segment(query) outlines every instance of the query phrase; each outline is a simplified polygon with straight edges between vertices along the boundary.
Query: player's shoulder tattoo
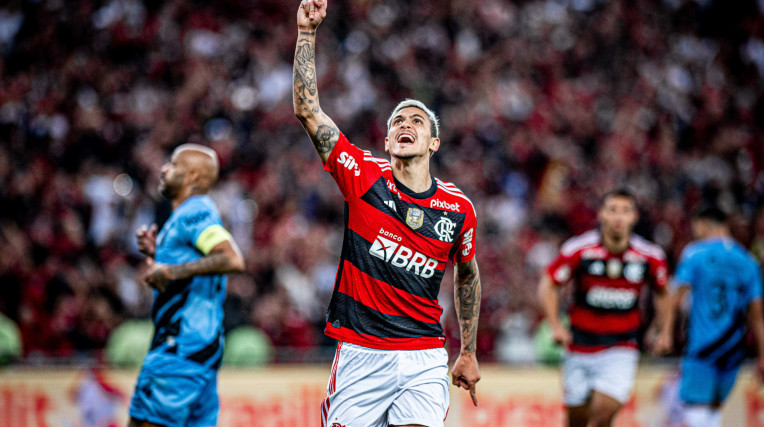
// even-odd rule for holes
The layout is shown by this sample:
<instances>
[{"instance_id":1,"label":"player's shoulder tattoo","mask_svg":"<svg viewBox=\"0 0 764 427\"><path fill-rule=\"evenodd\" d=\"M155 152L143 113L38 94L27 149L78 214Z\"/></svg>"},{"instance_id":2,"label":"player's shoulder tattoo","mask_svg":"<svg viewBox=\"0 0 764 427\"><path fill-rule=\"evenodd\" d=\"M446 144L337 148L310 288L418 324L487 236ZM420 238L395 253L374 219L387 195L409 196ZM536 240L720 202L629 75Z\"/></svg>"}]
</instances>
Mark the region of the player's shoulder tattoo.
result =
<instances>
[{"instance_id":1,"label":"player's shoulder tattoo","mask_svg":"<svg viewBox=\"0 0 764 427\"><path fill-rule=\"evenodd\" d=\"M313 142L318 152L325 154L329 154L339 138L339 130L336 126L324 124L318 126Z\"/></svg>"}]
</instances>

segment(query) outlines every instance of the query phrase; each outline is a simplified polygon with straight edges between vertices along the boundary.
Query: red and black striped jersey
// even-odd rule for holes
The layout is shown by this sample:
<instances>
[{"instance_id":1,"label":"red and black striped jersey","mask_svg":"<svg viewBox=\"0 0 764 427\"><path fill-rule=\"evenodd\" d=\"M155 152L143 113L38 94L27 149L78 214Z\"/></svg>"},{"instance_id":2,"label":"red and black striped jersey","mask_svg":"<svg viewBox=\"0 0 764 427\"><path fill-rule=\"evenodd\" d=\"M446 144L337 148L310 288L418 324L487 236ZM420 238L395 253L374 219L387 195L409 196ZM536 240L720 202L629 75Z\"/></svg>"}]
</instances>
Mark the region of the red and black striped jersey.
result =
<instances>
[{"instance_id":1,"label":"red and black striped jersey","mask_svg":"<svg viewBox=\"0 0 764 427\"><path fill-rule=\"evenodd\" d=\"M445 339L440 322L442 310L437 298L447 262L462 263L472 260L475 253L476 215L471 201L454 185L434 178L430 189L422 193L414 193L394 179L389 161L376 157L350 143L342 133L324 166L337 183L345 199L345 231L342 253L337 273L333 295L327 312L326 335L339 340L377 349L398 350L411 350L443 347Z\"/></svg>"},{"instance_id":2,"label":"red and black striped jersey","mask_svg":"<svg viewBox=\"0 0 764 427\"><path fill-rule=\"evenodd\" d=\"M633 233L627 250L620 254L612 253L602 245L600 230L591 230L565 242L561 247L558 256L546 269L554 284L560 286L572 281L574 286L572 303L569 310L573 340L569 350L576 352L593 352L614 346L623 346L636 348L638 331L641 323L641 312L639 308L640 295L645 284L660 291L665 289L668 279L667 266L664 251L658 246Z\"/></svg>"}]
</instances>

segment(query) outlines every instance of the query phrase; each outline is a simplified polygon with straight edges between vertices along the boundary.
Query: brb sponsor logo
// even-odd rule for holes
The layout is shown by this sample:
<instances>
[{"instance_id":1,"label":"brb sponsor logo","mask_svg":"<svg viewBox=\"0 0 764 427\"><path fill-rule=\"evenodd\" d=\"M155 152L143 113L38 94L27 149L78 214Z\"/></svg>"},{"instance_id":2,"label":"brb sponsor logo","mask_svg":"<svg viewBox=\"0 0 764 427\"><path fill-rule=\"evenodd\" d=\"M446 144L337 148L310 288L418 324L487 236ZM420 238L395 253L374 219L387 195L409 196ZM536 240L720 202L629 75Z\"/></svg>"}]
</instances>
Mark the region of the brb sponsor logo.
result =
<instances>
[{"instance_id":1,"label":"brb sponsor logo","mask_svg":"<svg viewBox=\"0 0 764 427\"><path fill-rule=\"evenodd\" d=\"M599 308L608 309L625 310L633 308L637 300L637 292L630 289L620 289L597 286L593 286L588 292L586 296L586 301L590 306Z\"/></svg>"},{"instance_id":2,"label":"brb sponsor logo","mask_svg":"<svg viewBox=\"0 0 764 427\"><path fill-rule=\"evenodd\" d=\"M337 162L342 165L349 170L353 172L355 176L359 176L361 172L358 164L354 157L350 155L346 152L341 152L338 158Z\"/></svg>"},{"instance_id":3,"label":"brb sponsor logo","mask_svg":"<svg viewBox=\"0 0 764 427\"><path fill-rule=\"evenodd\" d=\"M457 212L460 210L460 206L458 202L453 204L437 199L432 199L430 203L430 207L432 208L445 209Z\"/></svg>"},{"instance_id":4,"label":"brb sponsor logo","mask_svg":"<svg viewBox=\"0 0 764 427\"><path fill-rule=\"evenodd\" d=\"M432 277L438 264L437 260L428 257L407 247L401 243L403 238L382 228L370 248L369 253L373 256L400 268L404 268L408 271L412 271L423 278L428 278Z\"/></svg>"}]
</instances>

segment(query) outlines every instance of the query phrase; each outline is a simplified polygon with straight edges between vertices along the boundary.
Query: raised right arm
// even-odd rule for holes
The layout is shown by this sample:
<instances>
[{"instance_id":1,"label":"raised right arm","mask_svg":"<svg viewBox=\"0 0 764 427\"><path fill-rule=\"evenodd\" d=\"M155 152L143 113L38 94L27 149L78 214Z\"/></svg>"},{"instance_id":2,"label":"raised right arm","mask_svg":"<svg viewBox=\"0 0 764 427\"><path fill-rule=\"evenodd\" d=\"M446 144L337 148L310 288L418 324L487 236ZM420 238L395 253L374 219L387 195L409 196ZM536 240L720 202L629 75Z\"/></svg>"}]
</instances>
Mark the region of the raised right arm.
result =
<instances>
[{"instance_id":1,"label":"raised right arm","mask_svg":"<svg viewBox=\"0 0 764 427\"><path fill-rule=\"evenodd\" d=\"M326 15L327 0L304 0L300 5L297 15L298 33L293 70L293 105L295 114L302 124L312 141L323 163L325 164L330 154L339 137L339 130L335 124L320 108L317 86L317 76L315 64L315 51L316 29Z\"/></svg>"}]
</instances>

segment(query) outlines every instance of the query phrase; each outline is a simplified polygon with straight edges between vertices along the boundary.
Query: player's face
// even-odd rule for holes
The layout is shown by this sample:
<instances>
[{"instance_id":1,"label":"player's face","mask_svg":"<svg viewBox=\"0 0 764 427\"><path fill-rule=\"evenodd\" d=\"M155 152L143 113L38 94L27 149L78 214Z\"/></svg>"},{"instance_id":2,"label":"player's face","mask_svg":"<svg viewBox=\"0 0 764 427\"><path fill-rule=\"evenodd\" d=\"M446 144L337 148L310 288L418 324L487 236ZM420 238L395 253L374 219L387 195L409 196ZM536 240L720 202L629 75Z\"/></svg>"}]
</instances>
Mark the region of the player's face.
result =
<instances>
[{"instance_id":1,"label":"player's face","mask_svg":"<svg viewBox=\"0 0 764 427\"><path fill-rule=\"evenodd\" d=\"M169 162L162 166L161 171L161 175L158 189L161 194L168 199L173 199L180 191L182 187L185 175L184 165L179 152L174 152Z\"/></svg>"},{"instance_id":2,"label":"player's face","mask_svg":"<svg viewBox=\"0 0 764 427\"><path fill-rule=\"evenodd\" d=\"M618 196L612 196L605 201L598 214L598 218L602 228L602 232L608 235L619 239L628 236L631 232L638 218L638 213L635 205L630 198Z\"/></svg>"},{"instance_id":3,"label":"player's face","mask_svg":"<svg viewBox=\"0 0 764 427\"><path fill-rule=\"evenodd\" d=\"M415 107L406 107L399 111L393 119L385 141L385 149L393 156L400 159L411 159L417 157L425 156L429 157L431 151L437 151L439 144L439 139L431 136L431 124L426 113Z\"/></svg>"}]
</instances>

